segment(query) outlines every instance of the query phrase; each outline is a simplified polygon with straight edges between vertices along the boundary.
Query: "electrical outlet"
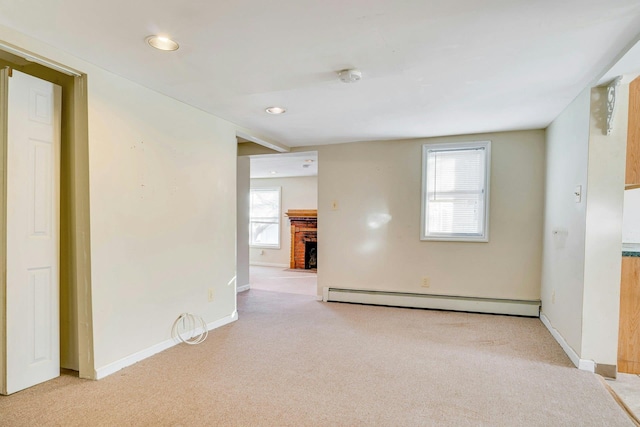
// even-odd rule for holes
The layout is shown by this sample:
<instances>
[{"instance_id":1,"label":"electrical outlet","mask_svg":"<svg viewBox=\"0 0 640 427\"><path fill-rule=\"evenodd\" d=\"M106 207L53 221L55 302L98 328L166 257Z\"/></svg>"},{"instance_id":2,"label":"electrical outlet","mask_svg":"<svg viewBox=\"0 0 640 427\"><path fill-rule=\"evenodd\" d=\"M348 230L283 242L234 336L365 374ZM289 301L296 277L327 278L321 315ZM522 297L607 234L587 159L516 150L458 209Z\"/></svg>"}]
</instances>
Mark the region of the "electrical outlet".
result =
<instances>
[{"instance_id":1,"label":"electrical outlet","mask_svg":"<svg viewBox=\"0 0 640 427\"><path fill-rule=\"evenodd\" d=\"M214 300L215 293L214 292L214 288L209 288L208 293L208 301L211 302Z\"/></svg>"},{"instance_id":2,"label":"electrical outlet","mask_svg":"<svg viewBox=\"0 0 640 427\"><path fill-rule=\"evenodd\" d=\"M424 288L429 288L430 286L430 278L428 277L423 277L422 280L421 286Z\"/></svg>"}]
</instances>

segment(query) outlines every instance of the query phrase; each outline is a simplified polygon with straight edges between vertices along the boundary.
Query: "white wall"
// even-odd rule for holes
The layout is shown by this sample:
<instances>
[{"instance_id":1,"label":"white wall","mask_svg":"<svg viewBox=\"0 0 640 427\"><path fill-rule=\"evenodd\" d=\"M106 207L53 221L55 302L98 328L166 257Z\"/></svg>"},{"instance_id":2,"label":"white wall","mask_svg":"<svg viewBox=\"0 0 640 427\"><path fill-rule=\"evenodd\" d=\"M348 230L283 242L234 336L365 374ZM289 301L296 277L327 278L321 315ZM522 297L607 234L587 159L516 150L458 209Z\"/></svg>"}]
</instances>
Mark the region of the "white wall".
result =
<instances>
[{"instance_id":1,"label":"white wall","mask_svg":"<svg viewBox=\"0 0 640 427\"><path fill-rule=\"evenodd\" d=\"M319 153L319 253L318 288L333 287L495 298L535 300L540 296L544 167L544 131L536 130L438 138L344 144L316 147ZM492 140L490 239L489 243L475 243L420 241L421 151L423 143ZM423 277L430 277L430 289L421 287ZM338 209L332 208L334 200Z\"/></svg>"},{"instance_id":2,"label":"white wall","mask_svg":"<svg viewBox=\"0 0 640 427\"><path fill-rule=\"evenodd\" d=\"M607 365L617 365L617 352L622 229L622 211L626 147L627 85L621 85L617 93L615 119L611 135L605 135L606 117L606 88L585 89L547 129L547 165L542 287L542 312L579 359ZM583 194L581 203L575 202L573 193L576 185L582 185Z\"/></svg>"},{"instance_id":3,"label":"white wall","mask_svg":"<svg viewBox=\"0 0 640 427\"><path fill-rule=\"evenodd\" d=\"M588 170L586 231L585 240L585 274L583 316L583 332L581 358L594 361L599 364L617 365L618 335L620 295L622 226L623 202L625 179L627 127L628 107L628 85L620 85L617 90L613 128L609 136L605 131L607 90L603 87L591 89L591 105Z\"/></svg>"},{"instance_id":4,"label":"white wall","mask_svg":"<svg viewBox=\"0 0 640 427\"><path fill-rule=\"evenodd\" d=\"M546 174L543 264L542 271L542 311L571 347L579 354L582 343L582 315L583 301L587 174L590 102L590 91L587 89L580 94L546 130ZM582 186L584 195L580 203L576 203L573 194L576 186Z\"/></svg>"},{"instance_id":5,"label":"white wall","mask_svg":"<svg viewBox=\"0 0 640 427\"><path fill-rule=\"evenodd\" d=\"M236 142L234 125L150 90L4 27L0 27L0 39L87 73L88 77L91 252L91 289L93 312L93 340L96 371L105 371L123 359L169 340L172 322L181 312L201 314L208 323L229 318L235 313L235 294L232 279L235 275L236 185ZM215 301L208 302L208 288L214 288Z\"/></svg>"},{"instance_id":6,"label":"white wall","mask_svg":"<svg viewBox=\"0 0 640 427\"><path fill-rule=\"evenodd\" d=\"M94 335L96 366L100 367L167 339L172 322L183 312L200 314L210 323L234 311L235 287L226 285L235 275L236 183L236 144L234 127L228 123L108 73L93 71L89 77L89 124L92 263L92 290L94 305ZM208 288L215 288L216 298L211 304L207 299Z\"/></svg>"},{"instance_id":7,"label":"white wall","mask_svg":"<svg viewBox=\"0 0 640 427\"><path fill-rule=\"evenodd\" d=\"M317 209L318 203L318 178L314 176L310 177L270 178L251 180L251 188L281 187L281 216L280 249L260 248L250 248L250 263L254 265L267 265L283 267L290 267L290 260L291 242L290 223L288 217L284 214L291 209Z\"/></svg>"},{"instance_id":8,"label":"white wall","mask_svg":"<svg viewBox=\"0 0 640 427\"><path fill-rule=\"evenodd\" d=\"M628 190L624 192L624 202L623 225L623 232L622 241L625 243L640 243L640 188L636 189Z\"/></svg>"}]
</instances>

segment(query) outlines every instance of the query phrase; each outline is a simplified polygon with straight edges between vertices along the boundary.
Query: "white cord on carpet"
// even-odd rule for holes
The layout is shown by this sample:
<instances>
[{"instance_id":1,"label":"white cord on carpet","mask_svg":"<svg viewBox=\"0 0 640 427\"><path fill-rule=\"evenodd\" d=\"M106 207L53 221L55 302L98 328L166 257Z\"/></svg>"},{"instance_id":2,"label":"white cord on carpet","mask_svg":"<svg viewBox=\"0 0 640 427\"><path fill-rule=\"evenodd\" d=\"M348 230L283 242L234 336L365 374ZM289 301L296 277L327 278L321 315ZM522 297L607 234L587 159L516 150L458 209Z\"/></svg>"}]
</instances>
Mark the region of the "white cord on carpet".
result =
<instances>
[{"instance_id":1,"label":"white cord on carpet","mask_svg":"<svg viewBox=\"0 0 640 427\"><path fill-rule=\"evenodd\" d=\"M182 342L189 345L196 345L205 341L208 335L208 331L206 323L202 317L188 313L182 313L176 320L173 325L173 330L176 337ZM183 333L187 332L190 332L189 337L183 337ZM195 335L197 329L201 330L200 334ZM196 327L196 322L200 324L200 329ZM182 322L182 328L178 327Z\"/></svg>"}]
</instances>

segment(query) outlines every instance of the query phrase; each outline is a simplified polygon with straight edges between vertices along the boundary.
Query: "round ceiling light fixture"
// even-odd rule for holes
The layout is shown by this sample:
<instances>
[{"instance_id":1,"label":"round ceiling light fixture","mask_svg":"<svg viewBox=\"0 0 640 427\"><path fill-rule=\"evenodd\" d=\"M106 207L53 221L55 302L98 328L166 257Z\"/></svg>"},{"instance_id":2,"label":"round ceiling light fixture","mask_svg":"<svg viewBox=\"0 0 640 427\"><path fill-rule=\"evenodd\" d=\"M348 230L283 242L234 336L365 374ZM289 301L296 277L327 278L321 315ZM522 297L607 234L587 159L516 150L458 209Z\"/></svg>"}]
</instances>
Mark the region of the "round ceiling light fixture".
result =
<instances>
[{"instance_id":1,"label":"round ceiling light fixture","mask_svg":"<svg viewBox=\"0 0 640 427\"><path fill-rule=\"evenodd\" d=\"M360 70L356 69L346 69L338 72L338 76L340 80L344 83L355 83L361 80L362 78L362 74Z\"/></svg>"},{"instance_id":2,"label":"round ceiling light fixture","mask_svg":"<svg viewBox=\"0 0 640 427\"><path fill-rule=\"evenodd\" d=\"M173 40L165 36L151 35L145 39L148 44L152 47L160 50L167 51L174 51L179 49L179 44Z\"/></svg>"},{"instance_id":3,"label":"round ceiling light fixture","mask_svg":"<svg viewBox=\"0 0 640 427\"><path fill-rule=\"evenodd\" d=\"M273 115L278 115L282 114L286 112L286 109L282 107L273 106L265 109L266 112Z\"/></svg>"}]
</instances>

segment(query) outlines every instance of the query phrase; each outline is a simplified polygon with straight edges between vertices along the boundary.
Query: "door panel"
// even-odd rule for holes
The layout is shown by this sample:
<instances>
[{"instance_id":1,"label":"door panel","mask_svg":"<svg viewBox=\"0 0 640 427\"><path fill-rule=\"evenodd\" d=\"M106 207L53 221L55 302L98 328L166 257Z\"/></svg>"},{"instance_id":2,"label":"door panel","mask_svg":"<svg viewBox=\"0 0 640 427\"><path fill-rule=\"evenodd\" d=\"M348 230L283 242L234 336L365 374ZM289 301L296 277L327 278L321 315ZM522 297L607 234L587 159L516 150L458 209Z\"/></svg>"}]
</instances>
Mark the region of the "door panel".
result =
<instances>
[{"instance_id":1,"label":"door panel","mask_svg":"<svg viewBox=\"0 0 640 427\"><path fill-rule=\"evenodd\" d=\"M9 93L7 153L7 373L6 389L9 394L59 376L60 361L59 348L59 184L61 88L51 83L13 70L13 75L9 80Z\"/></svg>"},{"instance_id":2,"label":"door panel","mask_svg":"<svg viewBox=\"0 0 640 427\"><path fill-rule=\"evenodd\" d=\"M30 364L53 359L52 349L52 333L49 323L51 320L51 303L55 289L52 288L54 284L51 276L51 268L46 267L44 268L32 268L28 270L29 277L28 282L29 284L27 305L29 310L27 327L29 346L28 353L30 357L28 361Z\"/></svg>"},{"instance_id":3,"label":"door panel","mask_svg":"<svg viewBox=\"0 0 640 427\"><path fill-rule=\"evenodd\" d=\"M29 172L29 192L32 199L28 201L29 205L28 211L29 217L29 234L32 238L36 237L51 238L52 197L51 190L52 184L51 180L52 150L51 143L29 139L30 165L33 166L33 170Z\"/></svg>"}]
</instances>

